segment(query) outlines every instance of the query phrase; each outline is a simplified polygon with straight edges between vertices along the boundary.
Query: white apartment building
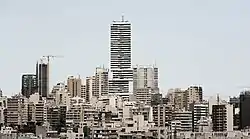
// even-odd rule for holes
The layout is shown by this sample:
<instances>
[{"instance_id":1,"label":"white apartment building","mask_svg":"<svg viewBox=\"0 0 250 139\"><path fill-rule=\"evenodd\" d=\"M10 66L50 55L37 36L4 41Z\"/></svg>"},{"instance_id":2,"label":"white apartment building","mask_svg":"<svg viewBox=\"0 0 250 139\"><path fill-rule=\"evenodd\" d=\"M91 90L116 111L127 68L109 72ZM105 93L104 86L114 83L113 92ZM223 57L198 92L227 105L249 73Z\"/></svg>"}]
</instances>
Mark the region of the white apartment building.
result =
<instances>
[{"instance_id":1,"label":"white apartment building","mask_svg":"<svg viewBox=\"0 0 250 139\"><path fill-rule=\"evenodd\" d=\"M125 126L124 128L126 133L136 132L140 132L145 131L143 132L148 132L150 128L151 128L155 125L152 123L150 123L144 119L144 115L133 115L131 119L124 119L124 121L123 121Z\"/></svg>"},{"instance_id":2,"label":"white apartment building","mask_svg":"<svg viewBox=\"0 0 250 139\"><path fill-rule=\"evenodd\" d=\"M70 100L72 94L70 93L65 89L66 90L61 90L56 92L55 95L55 104L58 105L64 105L69 106Z\"/></svg>"},{"instance_id":3,"label":"white apartment building","mask_svg":"<svg viewBox=\"0 0 250 139\"><path fill-rule=\"evenodd\" d=\"M196 132L212 132L212 119L209 117L201 117L199 121L197 123L198 131Z\"/></svg>"},{"instance_id":4,"label":"white apartment building","mask_svg":"<svg viewBox=\"0 0 250 139\"><path fill-rule=\"evenodd\" d=\"M123 119L130 118L133 116L132 110L135 106L136 102L127 102L127 101L123 103L122 112L122 117Z\"/></svg>"},{"instance_id":5,"label":"white apartment building","mask_svg":"<svg viewBox=\"0 0 250 139\"><path fill-rule=\"evenodd\" d=\"M99 67L96 68L95 77L95 88L96 86L93 96L94 96L98 98L104 95L107 95L108 93L108 69L103 68Z\"/></svg>"},{"instance_id":6,"label":"white apartment building","mask_svg":"<svg viewBox=\"0 0 250 139\"><path fill-rule=\"evenodd\" d=\"M78 124L82 123L87 126L97 126L98 124L98 109L97 109L90 104L83 103L79 103L79 100L77 103L73 103L69 108L69 109L66 113L66 119L67 121L71 121L75 124L80 125Z\"/></svg>"},{"instance_id":7,"label":"white apartment building","mask_svg":"<svg viewBox=\"0 0 250 139\"><path fill-rule=\"evenodd\" d=\"M2 127L0 133L0 138L3 139L14 139L18 138L17 134L17 130L15 130L11 127Z\"/></svg>"},{"instance_id":8,"label":"white apartment building","mask_svg":"<svg viewBox=\"0 0 250 139\"><path fill-rule=\"evenodd\" d=\"M107 69L103 67L97 67L95 71L95 75L93 76L87 77L86 80L85 84L82 85L82 90L81 97L85 99L87 103L88 102L89 102L93 99L98 99L100 97L108 94L108 69Z\"/></svg>"},{"instance_id":9,"label":"white apartment building","mask_svg":"<svg viewBox=\"0 0 250 139\"><path fill-rule=\"evenodd\" d=\"M86 102L90 102L93 97L93 95L95 91L96 81L95 83L96 79L95 76L89 76L91 77L87 77L86 80Z\"/></svg>"},{"instance_id":10,"label":"white apartment building","mask_svg":"<svg viewBox=\"0 0 250 139\"><path fill-rule=\"evenodd\" d=\"M39 101L39 102L35 104L35 120L38 124L39 123L43 124L44 120L44 116L43 118L44 114L44 102L43 101Z\"/></svg>"},{"instance_id":11,"label":"white apartment building","mask_svg":"<svg viewBox=\"0 0 250 139\"><path fill-rule=\"evenodd\" d=\"M190 111L175 111L173 114L173 119L176 121L180 121L181 125L181 131L192 131L192 112Z\"/></svg>"},{"instance_id":12,"label":"white apartment building","mask_svg":"<svg viewBox=\"0 0 250 139\"><path fill-rule=\"evenodd\" d=\"M123 101L122 107L117 104L116 99L112 99L108 101L105 101L106 106L111 106L110 105L116 106L117 107L112 107L113 111L109 111L112 110L108 107L109 109L110 110L106 109L107 111L103 113L102 114L101 127L93 128L92 129L94 138L110 138L112 137L117 138L118 134L124 135L128 135L130 136L136 134L140 135L144 133L148 133L150 129L154 127L154 124L152 116L152 107L148 106L146 106L143 104L139 104L135 102L127 101Z\"/></svg>"},{"instance_id":13,"label":"white apartment building","mask_svg":"<svg viewBox=\"0 0 250 139\"><path fill-rule=\"evenodd\" d=\"M66 85L63 83L58 83L54 86L53 86L51 94L53 95L58 91L67 89L67 85Z\"/></svg>"},{"instance_id":14,"label":"white apartment building","mask_svg":"<svg viewBox=\"0 0 250 139\"><path fill-rule=\"evenodd\" d=\"M131 66L132 62L132 58L131 37L131 23L123 19L120 21L113 21L110 28L110 60L109 67L110 65L109 86L109 93L128 93L132 92L132 89L133 71Z\"/></svg>"},{"instance_id":15,"label":"white apartment building","mask_svg":"<svg viewBox=\"0 0 250 139\"><path fill-rule=\"evenodd\" d=\"M135 102L129 102L125 101L124 103L123 101L122 111L120 111L121 116L123 119L121 120L124 120L133 118L133 115L142 115L144 116L144 120L151 124L154 124L153 119L153 109L152 107L148 105L142 104Z\"/></svg>"},{"instance_id":16,"label":"white apartment building","mask_svg":"<svg viewBox=\"0 0 250 139\"><path fill-rule=\"evenodd\" d=\"M86 96L87 98L86 91L86 82L85 84L86 80L84 83L82 81L81 89L81 93L80 97L85 99L86 102Z\"/></svg>"},{"instance_id":17,"label":"white apartment building","mask_svg":"<svg viewBox=\"0 0 250 139\"><path fill-rule=\"evenodd\" d=\"M98 100L97 105L98 108L104 108L103 110L107 112L107 111L111 111L113 112L117 111L113 109L119 108L117 109L122 108L123 102L121 97L115 94L109 94L105 96L101 96Z\"/></svg>"},{"instance_id":18,"label":"white apartment building","mask_svg":"<svg viewBox=\"0 0 250 139\"><path fill-rule=\"evenodd\" d=\"M70 98L70 104L69 102L70 105L68 106L72 106L74 104L80 104L85 103L85 99L80 97L72 97L74 98Z\"/></svg>"},{"instance_id":19,"label":"white apartment building","mask_svg":"<svg viewBox=\"0 0 250 139\"><path fill-rule=\"evenodd\" d=\"M0 124L4 124L4 119L5 121L4 116L4 112L7 107L7 96L2 96L2 92L0 88Z\"/></svg>"},{"instance_id":20,"label":"white apartment building","mask_svg":"<svg viewBox=\"0 0 250 139\"><path fill-rule=\"evenodd\" d=\"M71 121L76 124L78 124L83 121L82 108L82 103L76 103L72 104L69 108L69 109L66 114L66 119L67 121Z\"/></svg>"},{"instance_id":21,"label":"white apartment building","mask_svg":"<svg viewBox=\"0 0 250 139\"><path fill-rule=\"evenodd\" d=\"M207 118L209 116L209 112L208 103L196 103L195 105L194 103L193 110L193 119L194 127L194 131L197 132L199 131L198 125L198 121L202 119L203 117Z\"/></svg>"},{"instance_id":22,"label":"white apartment building","mask_svg":"<svg viewBox=\"0 0 250 139\"><path fill-rule=\"evenodd\" d=\"M189 105L195 103L199 103L203 101L203 90L201 86L195 85L190 86L187 90L187 106L189 110Z\"/></svg>"},{"instance_id":23,"label":"white apartment building","mask_svg":"<svg viewBox=\"0 0 250 139\"><path fill-rule=\"evenodd\" d=\"M83 117L82 112L83 104L85 103L85 99L83 98L77 97L73 97L75 98L70 98L70 104L68 108L69 108L66 113L66 117L67 121L73 124L77 124L77 125L81 122L83 121Z\"/></svg>"}]
</instances>

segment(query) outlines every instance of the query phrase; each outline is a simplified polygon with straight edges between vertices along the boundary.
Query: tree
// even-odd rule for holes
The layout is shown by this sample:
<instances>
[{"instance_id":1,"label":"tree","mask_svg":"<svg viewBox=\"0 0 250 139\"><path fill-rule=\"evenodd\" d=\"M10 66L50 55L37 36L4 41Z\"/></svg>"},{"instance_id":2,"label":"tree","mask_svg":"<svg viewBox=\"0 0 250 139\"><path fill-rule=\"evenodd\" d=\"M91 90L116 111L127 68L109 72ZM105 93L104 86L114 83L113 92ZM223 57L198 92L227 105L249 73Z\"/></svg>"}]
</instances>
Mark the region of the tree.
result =
<instances>
[{"instance_id":1,"label":"tree","mask_svg":"<svg viewBox=\"0 0 250 139\"><path fill-rule=\"evenodd\" d=\"M90 133L90 128L89 128L86 126L84 126L83 129L84 137L89 137Z\"/></svg>"}]
</instances>

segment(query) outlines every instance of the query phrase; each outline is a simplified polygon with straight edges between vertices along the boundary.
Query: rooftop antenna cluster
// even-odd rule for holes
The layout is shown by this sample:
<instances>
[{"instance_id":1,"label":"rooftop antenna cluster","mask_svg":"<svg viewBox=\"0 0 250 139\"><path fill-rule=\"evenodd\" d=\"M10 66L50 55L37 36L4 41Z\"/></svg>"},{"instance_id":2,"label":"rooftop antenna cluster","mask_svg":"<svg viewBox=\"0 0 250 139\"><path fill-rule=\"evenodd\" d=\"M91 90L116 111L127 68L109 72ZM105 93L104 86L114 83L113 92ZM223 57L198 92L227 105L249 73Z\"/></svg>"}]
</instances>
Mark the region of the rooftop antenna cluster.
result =
<instances>
[{"instance_id":1,"label":"rooftop antenna cluster","mask_svg":"<svg viewBox=\"0 0 250 139\"><path fill-rule=\"evenodd\" d=\"M127 19L126 21L124 16L123 14L120 21L113 20L115 21L112 22L129 22Z\"/></svg>"}]
</instances>

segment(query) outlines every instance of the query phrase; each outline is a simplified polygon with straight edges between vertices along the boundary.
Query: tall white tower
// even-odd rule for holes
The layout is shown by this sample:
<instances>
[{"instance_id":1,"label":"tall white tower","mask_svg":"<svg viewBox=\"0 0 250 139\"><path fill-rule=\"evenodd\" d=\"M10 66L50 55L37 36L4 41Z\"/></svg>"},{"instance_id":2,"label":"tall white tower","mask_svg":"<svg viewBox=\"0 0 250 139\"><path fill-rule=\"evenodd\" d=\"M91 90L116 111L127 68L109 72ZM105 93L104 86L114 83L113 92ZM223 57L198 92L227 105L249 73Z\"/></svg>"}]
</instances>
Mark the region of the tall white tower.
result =
<instances>
[{"instance_id":1,"label":"tall white tower","mask_svg":"<svg viewBox=\"0 0 250 139\"><path fill-rule=\"evenodd\" d=\"M133 92L132 91L133 71L131 66L132 62L132 56L131 58L132 53L131 46L131 24L129 21L125 21L123 16L121 21L115 21L111 24L110 33L110 60L109 67L110 65L109 86L109 93L121 93L121 94Z\"/></svg>"}]
</instances>

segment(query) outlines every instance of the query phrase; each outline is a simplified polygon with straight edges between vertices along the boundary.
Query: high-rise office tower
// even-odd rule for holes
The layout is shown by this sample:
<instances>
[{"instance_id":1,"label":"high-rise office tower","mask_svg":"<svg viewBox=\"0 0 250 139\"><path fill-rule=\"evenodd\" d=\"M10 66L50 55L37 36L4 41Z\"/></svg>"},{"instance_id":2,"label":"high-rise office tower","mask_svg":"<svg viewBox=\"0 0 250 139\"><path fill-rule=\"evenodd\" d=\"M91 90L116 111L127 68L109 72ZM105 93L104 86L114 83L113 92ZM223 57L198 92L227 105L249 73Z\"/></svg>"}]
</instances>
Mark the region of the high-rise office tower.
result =
<instances>
[{"instance_id":1,"label":"high-rise office tower","mask_svg":"<svg viewBox=\"0 0 250 139\"><path fill-rule=\"evenodd\" d=\"M33 74L26 74L22 75L22 87L21 91L22 95L28 98L31 97L29 96L37 92L38 90L37 91L38 85L37 80L37 76Z\"/></svg>"},{"instance_id":2,"label":"high-rise office tower","mask_svg":"<svg viewBox=\"0 0 250 139\"><path fill-rule=\"evenodd\" d=\"M110 69L109 92L110 93L123 93L121 94L132 92L132 88L133 72L131 66L132 61L131 58L132 53L131 42L131 24L129 21L125 21L123 17L121 21L115 21L111 24L110 45L110 65L109 63Z\"/></svg>"},{"instance_id":3,"label":"high-rise office tower","mask_svg":"<svg viewBox=\"0 0 250 139\"><path fill-rule=\"evenodd\" d=\"M82 82L79 76L79 78L76 78L72 76L70 76L69 78L68 76L67 84L67 88L69 92L71 95L71 97L76 97L76 96L80 97L81 95L81 90Z\"/></svg>"},{"instance_id":4,"label":"high-rise office tower","mask_svg":"<svg viewBox=\"0 0 250 139\"><path fill-rule=\"evenodd\" d=\"M47 96L49 92L49 79L48 74L49 70L48 68L48 64L44 63L37 63L36 72L37 79L38 85L38 90L40 97L47 97Z\"/></svg>"}]
</instances>

